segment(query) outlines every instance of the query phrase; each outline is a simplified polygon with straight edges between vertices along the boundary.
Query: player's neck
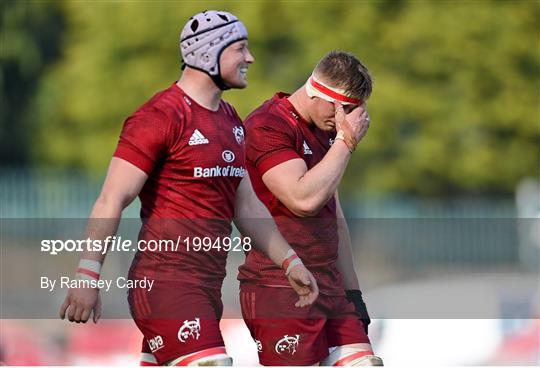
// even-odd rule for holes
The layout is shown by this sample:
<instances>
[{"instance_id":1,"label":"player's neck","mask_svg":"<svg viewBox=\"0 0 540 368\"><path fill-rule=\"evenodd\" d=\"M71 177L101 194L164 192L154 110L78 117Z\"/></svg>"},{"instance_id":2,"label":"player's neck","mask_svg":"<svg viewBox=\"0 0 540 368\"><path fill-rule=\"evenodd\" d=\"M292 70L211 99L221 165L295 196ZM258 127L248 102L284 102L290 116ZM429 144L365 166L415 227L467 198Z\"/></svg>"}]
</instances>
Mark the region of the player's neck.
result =
<instances>
[{"instance_id":1,"label":"player's neck","mask_svg":"<svg viewBox=\"0 0 540 368\"><path fill-rule=\"evenodd\" d=\"M308 111L308 107L309 97L306 93L304 87L302 87L296 91L290 96L288 98L289 102L292 104L295 109L306 122L313 125L313 122Z\"/></svg>"},{"instance_id":2,"label":"player's neck","mask_svg":"<svg viewBox=\"0 0 540 368\"><path fill-rule=\"evenodd\" d=\"M209 110L216 111L219 109L219 105L222 95L222 90L219 89L208 75L201 71L190 68L186 68L183 73L177 84L187 95L200 105Z\"/></svg>"}]
</instances>

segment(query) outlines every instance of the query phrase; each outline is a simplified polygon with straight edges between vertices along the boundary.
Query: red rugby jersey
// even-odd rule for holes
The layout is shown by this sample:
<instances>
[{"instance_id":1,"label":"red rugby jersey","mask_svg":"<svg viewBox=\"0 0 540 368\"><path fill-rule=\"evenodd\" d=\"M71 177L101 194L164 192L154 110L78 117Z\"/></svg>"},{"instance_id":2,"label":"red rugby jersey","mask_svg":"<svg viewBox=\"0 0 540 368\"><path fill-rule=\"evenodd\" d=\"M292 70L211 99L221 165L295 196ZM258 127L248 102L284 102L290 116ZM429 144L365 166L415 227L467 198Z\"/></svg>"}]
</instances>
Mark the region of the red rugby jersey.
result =
<instances>
[{"instance_id":1,"label":"red rugby jersey","mask_svg":"<svg viewBox=\"0 0 540 368\"><path fill-rule=\"evenodd\" d=\"M201 106L187 95L174 83L171 87L156 94L125 121L114 156L130 162L148 174L148 178L140 193L142 227L138 239L173 240L176 245L170 250L137 252L130 271L133 277L148 277L161 280L176 280L219 289L224 276L227 252L215 249L208 251L188 251L185 239L189 237L209 237L213 239L230 236L237 187L245 173L245 153L244 132L242 123L235 110L227 103L221 100L218 111L211 111ZM177 242L179 235L182 241Z\"/></svg>"},{"instance_id":2,"label":"red rugby jersey","mask_svg":"<svg viewBox=\"0 0 540 368\"><path fill-rule=\"evenodd\" d=\"M288 100L288 94L278 93L249 115L245 122L247 144L246 151L247 160L246 164L254 190L273 216L280 231L317 280L321 293L329 295L343 295L342 279L336 265L338 253L338 235L335 198L328 201L315 218L300 218L295 215L271 193L262 180L262 175L273 167L294 158L303 158L309 170L321 161L333 142L336 133L325 132L304 121ZM242 282L251 282L261 285L290 286L282 270L277 267L262 253L255 249L248 253L245 264L240 267L238 279Z\"/></svg>"}]
</instances>

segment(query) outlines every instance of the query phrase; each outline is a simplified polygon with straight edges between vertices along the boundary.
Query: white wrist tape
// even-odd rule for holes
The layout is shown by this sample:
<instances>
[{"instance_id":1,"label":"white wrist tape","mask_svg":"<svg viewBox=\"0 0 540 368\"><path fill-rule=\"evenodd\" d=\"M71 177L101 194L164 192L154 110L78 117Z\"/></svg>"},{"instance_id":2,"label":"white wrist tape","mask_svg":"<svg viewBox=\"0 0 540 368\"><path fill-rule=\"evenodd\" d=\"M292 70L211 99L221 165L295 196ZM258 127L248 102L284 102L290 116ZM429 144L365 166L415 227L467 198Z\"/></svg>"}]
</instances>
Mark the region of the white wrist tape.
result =
<instances>
[{"instance_id":1,"label":"white wrist tape","mask_svg":"<svg viewBox=\"0 0 540 368\"><path fill-rule=\"evenodd\" d=\"M101 267L101 263L97 261L85 259L81 259L76 272L77 276L84 279L88 279L99 280L100 276Z\"/></svg>"},{"instance_id":2,"label":"white wrist tape","mask_svg":"<svg viewBox=\"0 0 540 368\"><path fill-rule=\"evenodd\" d=\"M339 130L336 135L335 138L335 140L342 140L345 144L351 153L353 153L355 149L355 147L353 147L351 148L347 142L347 141L345 138L345 133L343 130Z\"/></svg>"},{"instance_id":3,"label":"white wrist tape","mask_svg":"<svg viewBox=\"0 0 540 368\"><path fill-rule=\"evenodd\" d=\"M285 271L285 274L288 276L293 267L300 264L303 264L301 260L297 255L293 249L290 249L287 253L282 263L282 267Z\"/></svg>"}]
</instances>

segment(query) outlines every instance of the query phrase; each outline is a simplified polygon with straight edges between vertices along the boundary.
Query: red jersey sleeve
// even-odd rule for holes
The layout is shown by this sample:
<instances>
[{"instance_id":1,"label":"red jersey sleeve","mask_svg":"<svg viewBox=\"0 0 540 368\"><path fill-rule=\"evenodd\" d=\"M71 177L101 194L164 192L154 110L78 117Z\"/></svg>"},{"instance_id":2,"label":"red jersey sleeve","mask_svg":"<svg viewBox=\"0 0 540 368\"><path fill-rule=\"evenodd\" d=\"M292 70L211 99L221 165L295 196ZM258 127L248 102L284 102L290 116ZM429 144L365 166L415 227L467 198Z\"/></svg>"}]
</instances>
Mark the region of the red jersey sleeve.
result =
<instances>
[{"instance_id":1,"label":"red jersey sleeve","mask_svg":"<svg viewBox=\"0 0 540 368\"><path fill-rule=\"evenodd\" d=\"M151 111L138 111L127 119L124 124L114 156L126 160L139 168L149 175L158 162L167 154L171 138L171 125L170 120L166 114L156 109Z\"/></svg>"},{"instance_id":2,"label":"red jersey sleeve","mask_svg":"<svg viewBox=\"0 0 540 368\"><path fill-rule=\"evenodd\" d=\"M296 145L296 133L293 127L289 123L278 117L270 115L263 115L258 117L253 117L255 121L251 124L246 124L247 132L246 136L247 142L247 159L252 162L261 176L270 169L282 163L295 158L301 158L295 149ZM260 121L261 117L265 121Z\"/></svg>"}]
</instances>

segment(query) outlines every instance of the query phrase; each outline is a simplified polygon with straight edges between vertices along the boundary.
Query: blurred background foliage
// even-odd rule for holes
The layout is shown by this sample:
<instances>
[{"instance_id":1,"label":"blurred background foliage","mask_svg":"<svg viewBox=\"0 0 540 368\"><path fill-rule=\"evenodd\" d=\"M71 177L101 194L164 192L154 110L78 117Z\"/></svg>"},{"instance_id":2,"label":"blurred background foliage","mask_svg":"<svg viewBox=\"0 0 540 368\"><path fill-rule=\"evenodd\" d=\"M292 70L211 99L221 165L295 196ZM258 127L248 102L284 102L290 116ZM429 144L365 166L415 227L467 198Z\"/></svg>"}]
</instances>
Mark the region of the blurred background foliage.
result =
<instances>
[{"instance_id":1,"label":"blurred background foliage","mask_svg":"<svg viewBox=\"0 0 540 368\"><path fill-rule=\"evenodd\" d=\"M370 131L354 156L343 182L343 189L349 194L405 194L423 197L510 196L521 178L540 175L540 6L538 1L293 1L192 2L154 1L82 2L11 1L1 0L1 40L0 165L11 166L82 169L101 178L116 144L123 120L156 92L170 86L180 75L178 35L190 15L205 9L222 9L234 13L245 23L250 34L250 47L256 60L249 70L249 89L225 92L224 98L233 104L243 117L277 91L293 91L304 83L318 60L329 50L338 49L353 52L369 67L375 79L374 92L368 104L372 120Z\"/></svg>"},{"instance_id":2,"label":"blurred background foliage","mask_svg":"<svg viewBox=\"0 0 540 368\"><path fill-rule=\"evenodd\" d=\"M256 59L249 71L249 89L225 92L224 98L233 103L243 118L277 91L293 91L304 83L319 59L333 48L353 52L370 68L376 84L368 105L372 120L370 131L353 156L342 183L342 200L352 234L355 265L373 317L386 315L388 300L417 301L424 296L464 295L472 290L502 319L464 320L410 320L376 320L369 336L386 363L400 366L408 355L417 366L419 356L405 354L419 344L426 347L422 359L423 366L538 365L538 298L525 292L530 281L538 280L539 251L540 183L525 177L540 177L540 0L473 0L197 1L147 0L99 1L0 0L0 244L0 270L27 287L0 276L2 296L0 311L20 315L36 304L41 311L56 311L58 299L35 303L37 293L27 293L40 275L70 271L73 261L33 254L40 239L63 238L85 225L64 219L86 218L97 196L124 119L158 91L169 87L181 74L177 36L190 16L205 9L222 9L234 13L248 26L250 47ZM0 328L1 360L11 365L135 365L139 360L140 336L132 323L101 324L87 330L50 320L4 320ZM255 361L238 359L240 352L256 354L254 344L234 336L231 355L245 367ZM111 276L127 273L130 259L116 252L107 259ZM225 290L238 290L235 272L243 257L230 255ZM107 311L127 310L124 294L102 299ZM119 234L135 240L140 220L123 222ZM235 293L225 293L225 309L238 308ZM124 211L124 218L138 218L137 202ZM458 339L466 349L444 351ZM228 325L236 333L243 327ZM451 311L460 314L463 307Z\"/></svg>"}]
</instances>

